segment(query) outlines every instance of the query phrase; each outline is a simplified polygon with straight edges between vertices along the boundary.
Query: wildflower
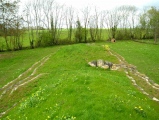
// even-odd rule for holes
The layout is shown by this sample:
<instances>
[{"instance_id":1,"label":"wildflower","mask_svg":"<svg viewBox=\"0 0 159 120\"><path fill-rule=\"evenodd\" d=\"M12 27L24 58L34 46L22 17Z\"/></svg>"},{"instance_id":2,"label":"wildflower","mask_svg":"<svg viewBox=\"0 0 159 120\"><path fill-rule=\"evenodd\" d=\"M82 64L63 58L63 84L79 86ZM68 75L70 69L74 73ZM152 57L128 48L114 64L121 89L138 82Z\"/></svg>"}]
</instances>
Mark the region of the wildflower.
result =
<instances>
[{"instance_id":1,"label":"wildflower","mask_svg":"<svg viewBox=\"0 0 159 120\"><path fill-rule=\"evenodd\" d=\"M139 108L140 109L142 109L140 105Z\"/></svg>"}]
</instances>

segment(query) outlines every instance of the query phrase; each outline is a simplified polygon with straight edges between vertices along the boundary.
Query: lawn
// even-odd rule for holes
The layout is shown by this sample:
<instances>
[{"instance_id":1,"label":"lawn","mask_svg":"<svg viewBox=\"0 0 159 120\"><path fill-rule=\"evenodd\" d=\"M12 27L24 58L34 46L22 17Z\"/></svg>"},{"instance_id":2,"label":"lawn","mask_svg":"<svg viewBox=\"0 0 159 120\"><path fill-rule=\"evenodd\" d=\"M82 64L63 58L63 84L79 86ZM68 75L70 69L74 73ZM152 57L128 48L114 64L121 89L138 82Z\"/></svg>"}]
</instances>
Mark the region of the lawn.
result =
<instances>
[{"instance_id":1,"label":"lawn","mask_svg":"<svg viewBox=\"0 0 159 120\"><path fill-rule=\"evenodd\" d=\"M110 44L111 49L115 51L122 56L130 63L136 66L137 66L137 68L141 73L145 74L149 77L154 81L159 84L159 52L159 47L158 45L142 43L135 42L129 41L125 41L121 42L118 42L114 44Z\"/></svg>"},{"instance_id":2,"label":"lawn","mask_svg":"<svg viewBox=\"0 0 159 120\"><path fill-rule=\"evenodd\" d=\"M0 119L31 120L50 120L48 119L57 120L75 120L73 119L82 120L100 120L107 119L105 120L120 119L125 120L129 119L133 120L135 119L142 120L147 119L155 120L159 118L158 112L159 110L159 104L141 93L135 86L133 86L130 80L123 71L116 71L106 70L99 68L94 68L89 66L86 62L98 59L104 59L110 61L114 63L119 63L118 59L105 51L102 45L109 44L111 49L117 52L120 52L122 56L126 58L127 61L133 64L128 58L129 53L128 48L132 51L131 47L138 49L138 48L144 51L141 47L139 43L128 42L122 43L123 42L118 42L114 44L106 43L84 44L79 44L44 48L40 48L31 50L25 50L13 52L9 52L1 53L0 66L2 66L0 69L0 79L1 87L14 79L29 68L36 62L43 59L45 56L50 55L49 59L43 64L37 68L35 75L42 73L46 74L38 78L24 86L21 86L10 95L5 95L1 100L0 108L0 112L6 111L9 108L15 105L11 110ZM158 49L156 46L150 46L146 49L154 48L153 52ZM139 59L141 60L148 59L149 55L147 59L144 55ZM141 71L140 65L135 64ZM158 59L151 59L149 60L154 60L157 62ZM121 53L122 49L126 49L125 51ZM151 67L151 64L147 64L147 66ZM127 48L123 46L129 46ZM134 53L135 56L138 53ZM136 58L133 58L135 62ZM27 75L32 74L28 73ZM126 55L126 51L128 52Z\"/></svg>"}]
</instances>

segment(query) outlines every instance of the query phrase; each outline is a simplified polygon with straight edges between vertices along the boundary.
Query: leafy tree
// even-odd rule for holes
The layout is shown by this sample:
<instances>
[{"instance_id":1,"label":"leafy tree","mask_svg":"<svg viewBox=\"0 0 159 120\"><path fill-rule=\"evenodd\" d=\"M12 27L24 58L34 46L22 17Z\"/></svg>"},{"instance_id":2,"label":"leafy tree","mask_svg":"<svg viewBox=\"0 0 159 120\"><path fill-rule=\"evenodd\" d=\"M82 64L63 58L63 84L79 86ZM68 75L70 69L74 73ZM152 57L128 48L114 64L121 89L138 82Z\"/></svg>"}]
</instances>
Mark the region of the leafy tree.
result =
<instances>
[{"instance_id":1,"label":"leafy tree","mask_svg":"<svg viewBox=\"0 0 159 120\"><path fill-rule=\"evenodd\" d=\"M77 42L81 43L84 38L84 34L83 29L79 20L76 22L76 30L75 34L76 42Z\"/></svg>"},{"instance_id":2,"label":"leafy tree","mask_svg":"<svg viewBox=\"0 0 159 120\"><path fill-rule=\"evenodd\" d=\"M156 44L157 40L157 37L159 37L159 9L155 8L156 7L151 7L151 9L147 11L147 15L148 13L150 27L153 32L154 37L154 41Z\"/></svg>"},{"instance_id":3,"label":"leafy tree","mask_svg":"<svg viewBox=\"0 0 159 120\"><path fill-rule=\"evenodd\" d=\"M11 48L11 44L10 46L9 41L8 36L11 35L11 34L15 28L17 19L18 5L17 6L18 2L18 1L9 2L8 0L1 0L0 3L0 23L1 31L0 31L2 36L5 38L5 42L6 44L7 50L10 50Z\"/></svg>"}]
</instances>

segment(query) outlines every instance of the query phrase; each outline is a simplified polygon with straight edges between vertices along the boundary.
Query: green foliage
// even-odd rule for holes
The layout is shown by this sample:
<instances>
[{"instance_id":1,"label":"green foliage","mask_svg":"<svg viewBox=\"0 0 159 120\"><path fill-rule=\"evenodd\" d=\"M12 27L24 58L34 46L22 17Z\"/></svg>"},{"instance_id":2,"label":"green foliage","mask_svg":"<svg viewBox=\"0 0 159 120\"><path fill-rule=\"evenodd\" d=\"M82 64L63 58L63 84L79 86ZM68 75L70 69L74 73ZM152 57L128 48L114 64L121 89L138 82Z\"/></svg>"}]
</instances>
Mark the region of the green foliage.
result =
<instances>
[{"instance_id":1,"label":"green foliage","mask_svg":"<svg viewBox=\"0 0 159 120\"><path fill-rule=\"evenodd\" d=\"M133 39L131 37L131 33L129 32L132 32L128 29L123 30L125 29L119 29L117 32L115 39L116 38L118 40L126 40Z\"/></svg>"},{"instance_id":2,"label":"green foliage","mask_svg":"<svg viewBox=\"0 0 159 120\"><path fill-rule=\"evenodd\" d=\"M79 43L83 42L85 35L85 31L84 30L86 29L82 28L80 21L78 20L76 23L77 28L76 29L75 36L76 42L80 42Z\"/></svg>"},{"instance_id":3,"label":"green foliage","mask_svg":"<svg viewBox=\"0 0 159 120\"><path fill-rule=\"evenodd\" d=\"M147 118L145 117L147 117L146 113L141 106L136 107L134 108L135 112L142 116L143 117Z\"/></svg>"},{"instance_id":4,"label":"green foliage","mask_svg":"<svg viewBox=\"0 0 159 120\"><path fill-rule=\"evenodd\" d=\"M36 46L38 47L43 46L41 47L49 46L53 45L53 37L49 32L45 32L45 31L41 33L39 38L36 42Z\"/></svg>"},{"instance_id":5,"label":"green foliage","mask_svg":"<svg viewBox=\"0 0 159 120\"><path fill-rule=\"evenodd\" d=\"M31 95L30 97L20 104L19 111L22 112L27 108L34 107L38 107L38 104L46 100L44 96L43 95L45 91L45 89L40 88L40 89Z\"/></svg>"}]
</instances>

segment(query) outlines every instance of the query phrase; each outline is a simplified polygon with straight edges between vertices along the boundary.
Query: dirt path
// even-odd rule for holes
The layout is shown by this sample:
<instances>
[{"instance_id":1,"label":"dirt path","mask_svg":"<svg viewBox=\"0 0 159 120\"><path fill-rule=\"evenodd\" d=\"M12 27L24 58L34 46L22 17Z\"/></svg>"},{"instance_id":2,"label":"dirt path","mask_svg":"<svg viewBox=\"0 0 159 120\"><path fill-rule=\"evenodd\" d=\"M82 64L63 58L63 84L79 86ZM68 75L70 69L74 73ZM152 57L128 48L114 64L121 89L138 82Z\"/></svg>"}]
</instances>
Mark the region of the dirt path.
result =
<instances>
[{"instance_id":1,"label":"dirt path","mask_svg":"<svg viewBox=\"0 0 159 120\"><path fill-rule=\"evenodd\" d=\"M4 95L6 96L4 97L9 96L15 92L13 91L15 91L22 86L23 86L42 76L47 74L49 73L43 73L37 74L37 70L47 62L52 55L56 54L59 49L57 51L48 55L44 57L40 60L36 62L29 68L23 73L18 76L18 77L7 84L1 88L0 99L0 100L3 99ZM7 113L5 112L8 112L11 108L16 107L14 106L18 103L15 103L14 105L4 112L0 113L0 117L1 117Z\"/></svg>"},{"instance_id":2,"label":"dirt path","mask_svg":"<svg viewBox=\"0 0 159 120\"><path fill-rule=\"evenodd\" d=\"M132 81L133 85L137 87L141 92L149 97L153 100L159 102L159 85L153 82L150 78L145 75L140 73L136 68L137 67L126 62L124 58L122 56L111 50L110 49L109 53L114 56L117 57L120 62L120 64L116 64L114 70L119 70L117 69L123 68L128 78Z\"/></svg>"}]
</instances>

